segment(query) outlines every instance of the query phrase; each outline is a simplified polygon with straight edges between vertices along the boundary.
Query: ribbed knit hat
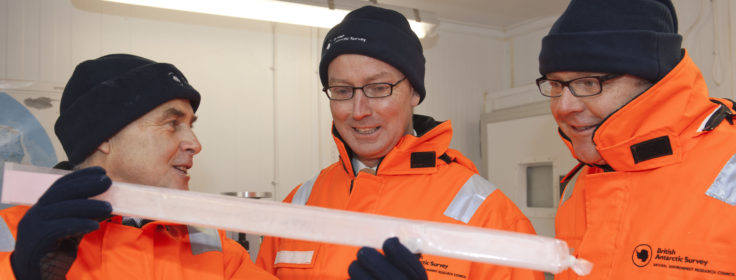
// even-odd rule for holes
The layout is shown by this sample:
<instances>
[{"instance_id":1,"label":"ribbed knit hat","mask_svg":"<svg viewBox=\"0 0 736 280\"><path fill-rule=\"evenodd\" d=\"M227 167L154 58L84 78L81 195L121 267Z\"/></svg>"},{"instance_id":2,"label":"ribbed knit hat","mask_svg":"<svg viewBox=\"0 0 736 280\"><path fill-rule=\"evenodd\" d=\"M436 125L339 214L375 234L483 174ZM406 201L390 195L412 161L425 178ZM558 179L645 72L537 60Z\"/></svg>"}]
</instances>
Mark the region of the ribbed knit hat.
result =
<instances>
[{"instance_id":1,"label":"ribbed knit hat","mask_svg":"<svg viewBox=\"0 0 736 280\"><path fill-rule=\"evenodd\" d=\"M539 57L539 70L542 75L558 71L595 72L629 74L655 82L659 80L678 64L682 57L681 43L683 38L678 34L678 26L676 12L670 0L572 0L565 11L556 21L547 35L542 41L542 47Z\"/></svg>"},{"instance_id":2,"label":"ribbed knit hat","mask_svg":"<svg viewBox=\"0 0 736 280\"><path fill-rule=\"evenodd\" d=\"M60 104L60 115L55 124L55 131L68 157L69 163L73 166L81 162L92 153L101 144L129 124L158 106L173 99L189 99L195 112L200 104L200 95L188 82L184 76L175 66L165 63L158 63L142 57L126 54L111 54L92 60L82 62L75 69L63 92Z\"/></svg>"},{"instance_id":3,"label":"ribbed knit hat","mask_svg":"<svg viewBox=\"0 0 736 280\"><path fill-rule=\"evenodd\" d=\"M424 99L426 92L424 84L425 68L425 59L423 55L423 49L418 37L411 29L407 20L401 13L391 10L373 6L364 6L347 14L342 22L332 28L326 36L322 46L322 56L319 68L321 82L324 87L328 87L327 69L332 60L343 54L358 54L368 56L383 61L397 69L405 75L413 87L420 94L420 103Z\"/></svg>"}]
</instances>

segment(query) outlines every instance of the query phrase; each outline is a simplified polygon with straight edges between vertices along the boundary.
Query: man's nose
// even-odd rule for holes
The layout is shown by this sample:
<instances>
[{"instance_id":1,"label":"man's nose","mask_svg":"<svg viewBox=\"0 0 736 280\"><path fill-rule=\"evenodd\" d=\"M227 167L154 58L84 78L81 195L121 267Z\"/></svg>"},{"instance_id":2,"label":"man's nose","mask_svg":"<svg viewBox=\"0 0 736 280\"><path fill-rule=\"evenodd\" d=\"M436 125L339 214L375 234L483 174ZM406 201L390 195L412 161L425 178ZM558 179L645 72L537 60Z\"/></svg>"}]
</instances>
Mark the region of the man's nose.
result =
<instances>
[{"instance_id":1,"label":"man's nose","mask_svg":"<svg viewBox=\"0 0 736 280\"><path fill-rule=\"evenodd\" d=\"M552 105L553 105L553 110L557 110L559 113L563 113L576 112L580 111L584 108L584 104L579 97L574 96L570 90L569 86L565 86L562 90L561 95L558 97L554 98Z\"/></svg>"},{"instance_id":2,"label":"man's nose","mask_svg":"<svg viewBox=\"0 0 736 280\"><path fill-rule=\"evenodd\" d=\"M185 133L184 139L181 142L181 146L183 150L190 152L194 155L198 154L201 151L202 147L196 136L194 132L190 127Z\"/></svg>"},{"instance_id":3,"label":"man's nose","mask_svg":"<svg viewBox=\"0 0 736 280\"><path fill-rule=\"evenodd\" d=\"M353 97L351 101L353 102L352 119L359 120L365 117L371 115L372 111L370 107L370 100L364 93L362 89L356 89Z\"/></svg>"}]
</instances>

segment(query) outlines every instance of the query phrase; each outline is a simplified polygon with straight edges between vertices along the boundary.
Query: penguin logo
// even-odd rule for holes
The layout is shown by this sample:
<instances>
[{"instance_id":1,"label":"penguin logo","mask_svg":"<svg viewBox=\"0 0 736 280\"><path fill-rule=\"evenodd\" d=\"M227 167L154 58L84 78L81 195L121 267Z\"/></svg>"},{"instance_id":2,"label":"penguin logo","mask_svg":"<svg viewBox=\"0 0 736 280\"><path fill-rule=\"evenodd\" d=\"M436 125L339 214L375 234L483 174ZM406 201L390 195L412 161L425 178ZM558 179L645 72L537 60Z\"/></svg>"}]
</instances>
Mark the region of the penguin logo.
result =
<instances>
[{"instance_id":1,"label":"penguin logo","mask_svg":"<svg viewBox=\"0 0 736 280\"><path fill-rule=\"evenodd\" d=\"M632 260L634 264L635 265L639 267L643 267L648 265L651 260L652 256L652 251L651 247L647 244L640 244L634 248L634 250L632 254Z\"/></svg>"}]
</instances>

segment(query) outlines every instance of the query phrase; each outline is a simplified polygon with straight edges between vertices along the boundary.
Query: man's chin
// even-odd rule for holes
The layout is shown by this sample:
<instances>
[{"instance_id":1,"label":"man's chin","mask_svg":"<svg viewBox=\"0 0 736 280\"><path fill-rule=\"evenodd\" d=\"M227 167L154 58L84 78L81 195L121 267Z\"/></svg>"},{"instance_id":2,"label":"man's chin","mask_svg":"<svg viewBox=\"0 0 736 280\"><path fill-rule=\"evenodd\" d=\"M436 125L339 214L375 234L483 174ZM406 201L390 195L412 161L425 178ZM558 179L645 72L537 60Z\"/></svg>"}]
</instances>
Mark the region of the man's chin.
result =
<instances>
[{"instance_id":1,"label":"man's chin","mask_svg":"<svg viewBox=\"0 0 736 280\"><path fill-rule=\"evenodd\" d=\"M575 148L575 154L577 159L582 162L587 164L594 165L605 165L606 163L605 161L598 152L597 150L593 149L594 150L588 149L583 149L583 151L579 151Z\"/></svg>"},{"instance_id":2,"label":"man's chin","mask_svg":"<svg viewBox=\"0 0 736 280\"><path fill-rule=\"evenodd\" d=\"M163 184L159 185L159 187L164 188L171 189L188 191L189 189L188 182L184 183L180 183L176 182L178 183L173 183Z\"/></svg>"},{"instance_id":3,"label":"man's chin","mask_svg":"<svg viewBox=\"0 0 736 280\"><path fill-rule=\"evenodd\" d=\"M181 190L186 191L190 190L189 189L189 186L187 185L176 185L168 188L173 189Z\"/></svg>"},{"instance_id":4,"label":"man's chin","mask_svg":"<svg viewBox=\"0 0 736 280\"><path fill-rule=\"evenodd\" d=\"M582 156L578 155L578 160L579 160L584 163L591 165L607 165L606 161L601 158L600 155L590 155Z\"/></svg>"}]
</instances>

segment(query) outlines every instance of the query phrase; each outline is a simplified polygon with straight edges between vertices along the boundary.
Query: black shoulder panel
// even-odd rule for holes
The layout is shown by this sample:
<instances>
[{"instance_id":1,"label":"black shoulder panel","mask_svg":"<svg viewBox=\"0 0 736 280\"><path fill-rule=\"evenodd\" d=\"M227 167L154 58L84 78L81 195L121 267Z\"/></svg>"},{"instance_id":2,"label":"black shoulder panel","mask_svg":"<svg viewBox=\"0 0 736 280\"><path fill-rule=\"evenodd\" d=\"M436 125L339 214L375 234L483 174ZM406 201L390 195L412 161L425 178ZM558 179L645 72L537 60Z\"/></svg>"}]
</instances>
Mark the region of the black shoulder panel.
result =
<instances>
[{"instance_id":1,"label":"black shoulder panel","mask_svg":"<svg viewBox=\"0 0 736 280\"><path fill-rule=\"evenodd\" d=\"M637 163L656 158L673 154L673 152L670 141L668 136L663 136L656 138L652 139L641 142L630 147L635 163Z\"/></svg>"}]
</instances>

